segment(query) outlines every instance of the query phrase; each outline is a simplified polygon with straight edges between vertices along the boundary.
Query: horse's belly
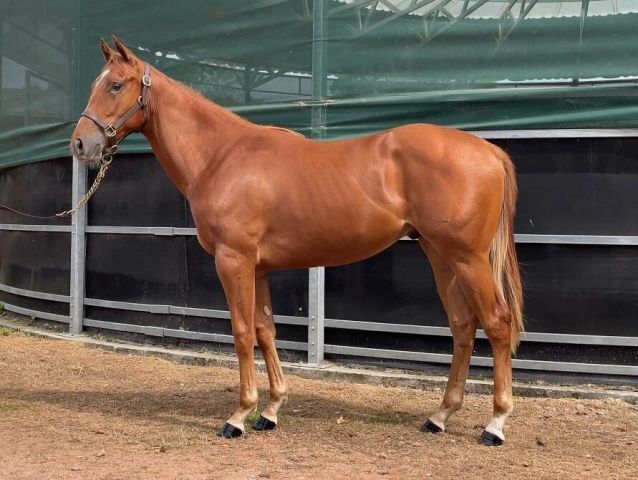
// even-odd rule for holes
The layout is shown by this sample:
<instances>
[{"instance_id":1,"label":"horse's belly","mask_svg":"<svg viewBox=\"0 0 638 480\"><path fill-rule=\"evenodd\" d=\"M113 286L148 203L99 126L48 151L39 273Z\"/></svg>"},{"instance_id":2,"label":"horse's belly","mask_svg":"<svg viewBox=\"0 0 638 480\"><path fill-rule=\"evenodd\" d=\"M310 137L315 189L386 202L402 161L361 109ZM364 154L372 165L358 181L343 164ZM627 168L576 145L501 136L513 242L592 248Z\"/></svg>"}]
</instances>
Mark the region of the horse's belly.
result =
<instances>
[{"instance_id":1,"label":"horse's belly","mask_svg":"<svg viewBox=\"0 0 638 480\"><path fill-rule=\"evenodd\" d=\"M259 265L265 269L277 269L304 268L316 266L332 266L350 263L368 258L390 246L412 228L395 215L385 214L369 218L364 222L350 222L342 217L338 221L316 222L303 222L293 229L280 231L275 230L264 238L259 250Z\"/></svg>"}]
</instances>

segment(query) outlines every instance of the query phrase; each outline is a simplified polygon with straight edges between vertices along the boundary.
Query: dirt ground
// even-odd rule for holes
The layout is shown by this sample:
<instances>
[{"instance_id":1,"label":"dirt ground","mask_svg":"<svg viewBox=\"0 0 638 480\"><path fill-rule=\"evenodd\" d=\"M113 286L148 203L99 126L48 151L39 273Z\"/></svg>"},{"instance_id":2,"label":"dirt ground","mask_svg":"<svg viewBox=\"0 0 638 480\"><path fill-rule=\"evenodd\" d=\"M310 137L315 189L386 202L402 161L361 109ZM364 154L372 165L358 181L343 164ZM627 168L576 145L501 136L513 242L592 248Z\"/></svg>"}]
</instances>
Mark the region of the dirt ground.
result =
<instances>
[{"instance_id":1,"label":"dirt ground","mask_svg":"<svg viewBox=\"0 0 638 480\"><path fill-rule=\"evenodd\" d=\"M442 392L311 380L289 376L290 399L281 416L279 430L273 433L248 432L244 438L224 441L214 434L234 408L237 397L238 372L226 368L178 365L161 359L117 354L70 343L33 338L4 330L0 336L0 479L237 479L448 478L506 478L529 479L552 478L638 478L638 406L618 401L516 398L515 410L506 429L507 443L501 448L487 448L475 442L490 415L491 397L469 394L464 407L449 423L447 433L436 435L421 434L417 428L438 405ZM259 374L262 407L267 398L265 375Z\"/></svg>"}]
</instances>

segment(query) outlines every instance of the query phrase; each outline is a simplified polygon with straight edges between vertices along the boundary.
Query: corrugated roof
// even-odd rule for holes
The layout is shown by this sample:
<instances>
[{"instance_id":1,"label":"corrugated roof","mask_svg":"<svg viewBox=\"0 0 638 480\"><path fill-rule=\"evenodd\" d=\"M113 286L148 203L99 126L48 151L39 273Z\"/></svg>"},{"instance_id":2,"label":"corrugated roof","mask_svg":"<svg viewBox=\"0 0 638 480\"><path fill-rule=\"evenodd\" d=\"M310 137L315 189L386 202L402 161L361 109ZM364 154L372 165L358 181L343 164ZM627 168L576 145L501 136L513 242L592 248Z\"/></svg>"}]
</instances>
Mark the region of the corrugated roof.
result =
<instances>
[{"instance_id":1,"label":"corrugated roof","mask_svg":"<svg viewBox=\"0 0 638 480\"><path fill-rule=\"evenodd\" d=\"M382 0L366 2L359 0L338 0L339 2L362 8L369 9L373 7L377 10L395 13L405 12L405 14L415 16L426 16L438 8L443 14L448 13L455 17L463 16L474 19L499 19L509 10L517 18L522 10L526 10L533 5L525 14L526 19L573 17L580 17L586 8L586 17L602 16L631 13L638 13L638 0L539 0L535 2L531 0L450 0ZM464 8L472 12L464 15Z\"/></svg>"}]
</instances>

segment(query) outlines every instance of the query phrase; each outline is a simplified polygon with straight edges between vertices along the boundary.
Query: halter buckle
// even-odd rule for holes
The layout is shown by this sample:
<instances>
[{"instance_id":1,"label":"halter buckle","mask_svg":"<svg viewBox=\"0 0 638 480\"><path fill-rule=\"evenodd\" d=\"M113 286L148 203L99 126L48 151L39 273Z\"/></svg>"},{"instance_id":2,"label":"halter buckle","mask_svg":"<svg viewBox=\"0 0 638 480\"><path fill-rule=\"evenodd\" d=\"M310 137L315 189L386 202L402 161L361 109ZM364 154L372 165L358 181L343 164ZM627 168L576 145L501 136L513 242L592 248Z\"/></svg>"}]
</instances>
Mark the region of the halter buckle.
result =
<instances>
[{"instance_id":1,"label":"halter buckle","mask_svg":"<svg viewBox=\"0 0 638 480\"><path fill-rule=\"evenodd\" d=\"M105 149L105 153L109 155L113 155L117 153L118 149L118 145L116 144L112 146Z\"/></svg>"},{"instance_id":2,"label":"halter buckle","mask_svg":"<svg viewBox=\"0 0 638 480\"><path fill-rule=\"evenodd\" d=\"M117 135L117 130L111 123L104 128L104 133L106 137L111 138L115 137L116 133Z\"/></svg>"},{"instance_id":3,"label":"halter buckle","mask_svg":"<svg viewBox=\"0 0 638 480\"><path fill-rule=\"evenodd\" d=\"M147 87L150 87L151 85L151 78L149 74L144 74L142 78L142 84Z\"/></svg>"}]
</instances>

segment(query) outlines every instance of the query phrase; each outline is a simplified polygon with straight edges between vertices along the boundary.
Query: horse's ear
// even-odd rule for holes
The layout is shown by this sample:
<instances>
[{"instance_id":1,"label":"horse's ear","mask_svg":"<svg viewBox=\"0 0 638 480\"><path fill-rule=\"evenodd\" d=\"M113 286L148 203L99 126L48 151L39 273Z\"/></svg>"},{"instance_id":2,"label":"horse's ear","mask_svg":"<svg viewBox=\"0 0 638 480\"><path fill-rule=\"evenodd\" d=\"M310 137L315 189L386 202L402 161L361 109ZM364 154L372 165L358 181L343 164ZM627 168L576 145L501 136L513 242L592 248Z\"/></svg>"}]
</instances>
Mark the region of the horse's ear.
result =
<instances>
[{"instance_id":1,"label":"horse's ear","mask_svg":"<svg viewBox=\"0 0 638 480\"><path fill-rule=\"evenodd\" d=\"M114 52L102 37L100 40L100 46L106 61L109 62Z\"/></svg>"},{"instance_id":2,"label":"horse's ear","mask_svg":"<svg viewBox=\"0 0 638 480\"><path fill-rule=\"evenodd\" d=\"M113 42L117 50L125 61L129 63L133 63L136 59L136 57L129 48L124 45L114 33L112 36Z\"/></svg>"}]
</instances>

